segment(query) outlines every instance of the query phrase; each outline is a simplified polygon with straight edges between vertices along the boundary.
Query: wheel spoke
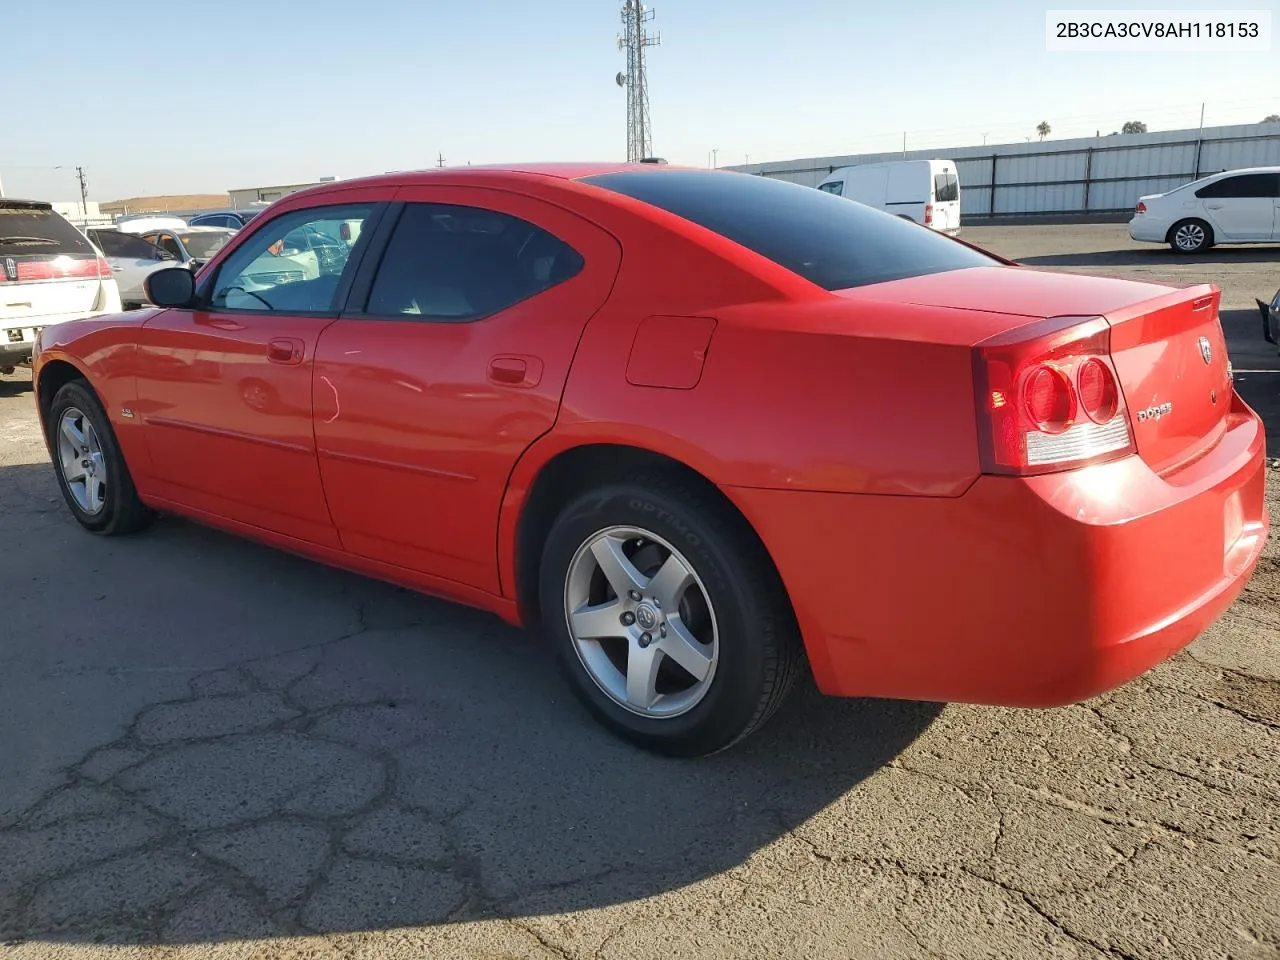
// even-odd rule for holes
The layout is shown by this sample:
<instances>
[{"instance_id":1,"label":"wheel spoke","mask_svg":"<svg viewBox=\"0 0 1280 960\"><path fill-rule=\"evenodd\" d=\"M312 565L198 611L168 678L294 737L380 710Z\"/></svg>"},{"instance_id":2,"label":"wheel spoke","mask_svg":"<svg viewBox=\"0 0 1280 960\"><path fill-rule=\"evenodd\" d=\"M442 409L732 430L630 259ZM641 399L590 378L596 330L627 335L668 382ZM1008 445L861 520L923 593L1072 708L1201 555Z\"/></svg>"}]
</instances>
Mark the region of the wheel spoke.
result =
<instances>
[{"instance_id":1,"label":"wheel spoke","mask_svg":"<svg viewBox=\"0 0 1280 960\"><path fill-rule=\"evenodd\" d=\"M624 607L621 601L615 599L598 605L581 605L570 616L571 629L577 639L584 640L623 636L627 634L619 619Z\"/></svg>"},{"instance_id":2,"label":"wheel spoke","mask_svg":"<svg viewBox=\"0 0 1280 960\"><path fill-rule=\"evenodd\" d=\"M702 643L693 636L679 617L670 617L667 621L667 635L661 639L657 645L664 655L672 659L697 680L703 680L710 671L712 663L712 645Z\"/></svg>"},{"instance_id":3,"label":"wheel spoke","mask_svg":"<svg viewBox=\"0 0 1280 960\"><path fill-rule=\"evenodd\" d=\"M674 612L677 608L680 600L687 588L694 580L692 573L677 554L672 553L646 586L647 592L658 600L664 611Z\"/></svg>"},{"instance_id":4,"label":"wheel spoke","mask_svg":"<svg viewBox=\"0 0 1280 960\"><path fill-rule=\"evenodd\" d=\"M85 509L89 512L93 512L97 510L100 502L100 496L102 488L102 482L98 477L91 475L87 475L84 482L86 502Z\"/></svg>"},{"instance_id":5,"label":"wheel spoke","mask_svg":"<svg viewBox=\"0 0 1280 960\"><path fill-rule=\"evenodd\" d=\"M73 419L69 417L65 417L62 422L61 428L64 435L75 447L78 452L87 446L87 441L83 433L75 423Z\"/></svg>"},{"instance_id":6,"label":"wheel spoke","mask_svg":"<svg viewBox=\"0 0 1280 960\"><path fill-rule=\"evenodd\" d=\"M64 464L64 477L69 484L83 480L86 476L86 472L79 460L75 460L68 463Z\"/></svg>"},{"instance_id":7,"label":"wheel spoke","mask_svg":"<svg viewBox=\"0 0 1280 960\"><path fill-rule=\"evenodd\" d=\"M627 700L632 706L642 709L649 709L657 698L656 683L660 661L656 644L642 648L637 641L629 645L627 666L626 689Z\"/></svg>"},{"instance_id":8,"label":"wheel spoke","mask_svg":"<svg viewBox=\"0 0 1280 960\"><path fill-rule=\"evenodd\" d=\"M642 589L645 583L645 579L623 552L623 540L612 536L603 536L591 546L592 553L604 576L619 598L625 597L629 591Z\"/></svg>"}]
</instances>

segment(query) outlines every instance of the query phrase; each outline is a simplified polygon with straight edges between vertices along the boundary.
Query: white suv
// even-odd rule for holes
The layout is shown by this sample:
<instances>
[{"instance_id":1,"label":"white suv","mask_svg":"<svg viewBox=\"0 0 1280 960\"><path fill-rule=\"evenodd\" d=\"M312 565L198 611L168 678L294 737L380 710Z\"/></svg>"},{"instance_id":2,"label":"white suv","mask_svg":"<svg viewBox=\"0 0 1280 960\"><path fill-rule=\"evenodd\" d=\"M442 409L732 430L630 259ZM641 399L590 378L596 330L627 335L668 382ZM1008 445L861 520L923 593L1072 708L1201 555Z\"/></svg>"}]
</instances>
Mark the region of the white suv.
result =
<instances>
[{"instance_id":1,"label":"white suv","mask_svg":"<svg viewBox=\"0 0 1280 960\"><path fill-rule=\"evenodd\" d=\"M1273 166L1226 171L1191 182L1166 193L1140 197L1129 225L1130 236L1133 240L1169 244L1176 253L1197 253L1219 243L1263 243L1280 241L1280 167Z\"/></svg>"},{"instance_id":2,"label":"white suv","mask_svg":"<svg viewBox=\"0 0 1280 960\"><path fill-rule=\"evenodd\" d=\"M68 320L121 311L121 296L110 266L85 237L46 202L0 198L0 373L10 373L17 364L30 361L36 332L44 326Z\"/></svg>"}]
</instances>

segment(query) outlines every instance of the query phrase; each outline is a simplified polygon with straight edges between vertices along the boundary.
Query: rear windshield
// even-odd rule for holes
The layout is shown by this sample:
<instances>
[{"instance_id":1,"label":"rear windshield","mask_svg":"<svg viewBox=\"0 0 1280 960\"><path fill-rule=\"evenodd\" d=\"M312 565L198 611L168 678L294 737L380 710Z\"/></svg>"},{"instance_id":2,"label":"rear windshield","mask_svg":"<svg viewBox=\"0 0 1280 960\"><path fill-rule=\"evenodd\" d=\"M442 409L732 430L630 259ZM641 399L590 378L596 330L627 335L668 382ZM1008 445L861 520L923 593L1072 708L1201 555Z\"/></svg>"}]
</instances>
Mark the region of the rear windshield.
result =
<instances>
[{"instance_id":1,"label":"rear windshield","mask_svg":"<svg viewBox=\"0 0 1280 960\"><path fill-rule=\"evenodd\" d=\"M721 171L644 169L587 177L583 181L637 199L705 227L759 254L829 291L971 267L993 265L1000 262L930 229L827 192L771 178Z\"/></svg>"},{"instance_id":2,"label":"rear windshield","mask_svg":"<svg viewBox=\"0 0 1280 960\"><path fill-rule=\"evenodd\" d=\"M959 200L959 190L957 174L948 172L936 174L934 178L935 186L935 201L940 202L950 202Z\"/></svg>"},{"instance_id":3,"label":"rear windshield","mask_svg":"<svg viewBox=\"0 0 1280 960\"><path fill-rule=\"evenodd\" d=\"M209 259L225 244L232 234L228 233L182 233L180 237L190 256L195 259Z\"/></svg>"},{"instance_id":4,"label":"rear windshield","mask_svg":"<svg viewBox=\"0 0 1280 960\"><path fill-rule=\"evenodd\" d=\"M51 209L9 205L0 200L0 253L48 254L94 256L95 252L87 240L66 220Z\"/></svg>"}]
</instances>

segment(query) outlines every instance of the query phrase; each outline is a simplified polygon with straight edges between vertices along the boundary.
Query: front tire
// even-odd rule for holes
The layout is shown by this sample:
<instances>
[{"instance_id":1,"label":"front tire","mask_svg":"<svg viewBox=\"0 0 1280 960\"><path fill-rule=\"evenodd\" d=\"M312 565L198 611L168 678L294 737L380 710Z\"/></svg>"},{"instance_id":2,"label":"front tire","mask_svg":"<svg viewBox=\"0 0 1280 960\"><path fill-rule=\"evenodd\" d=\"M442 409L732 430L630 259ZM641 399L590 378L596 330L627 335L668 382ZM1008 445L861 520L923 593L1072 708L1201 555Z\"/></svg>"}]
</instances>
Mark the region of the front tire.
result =
<instances>
[{"instance_id":1,"label":"front tire","mask_svg":"<svg viewBox=\"0 0 1280 960\"><path fill-rule=\"evenodd\" d=\"M1173 251L1179 254L1192 254L1202 252L1213 245L1213 234L1211 226L1203 220L1195 219L1187 219L1177 223L1169 230L1168 241Z\"/></svg>"},{"instance_id":2,"label":"front tire","mask_svg":"<svg viewBox=\"0 0 1280 960\"><path fill-rule=\"evenodd\" d=\"M614 483L582 494L563 509L547 537L540 569L540 603L544 626L576 695L608 729L643 748L674 756L702 756L725 749L760 727L780 707L798 672L802 648L789 602L766 552L741 517L712 495L670 477L653 476L634 482Z\"/></svg>"},{"instance_id":3,"label":"front tire","mask_svg":"<svg viewBox=\"0 0 1280 960\"><path fill-rule=\"evenodd\" d=\"M54 466L64 498L76 520L90 532L109 536L131 533L146 527L152 519L151 513L140 501L106 413L97 397L84 381L72 380L57 391L51 404L47 426Z\"/></svg>"}]
</instances>

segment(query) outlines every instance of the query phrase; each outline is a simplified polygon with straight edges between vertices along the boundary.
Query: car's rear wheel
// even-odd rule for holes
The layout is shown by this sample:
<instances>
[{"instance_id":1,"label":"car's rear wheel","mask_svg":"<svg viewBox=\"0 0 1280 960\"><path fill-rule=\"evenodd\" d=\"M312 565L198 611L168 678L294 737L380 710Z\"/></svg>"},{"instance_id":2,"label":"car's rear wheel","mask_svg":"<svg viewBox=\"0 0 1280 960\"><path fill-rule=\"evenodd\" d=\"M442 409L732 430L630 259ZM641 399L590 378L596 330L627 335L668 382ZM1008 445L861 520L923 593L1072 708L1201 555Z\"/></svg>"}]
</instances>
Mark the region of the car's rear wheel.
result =
<instances>
[{"instance_id":1,"label":"car's rear wheel","mask_svg":"<svg viewBox=\"0 0 1280 960\"><path fill-rule=\"evenodd\" d=\"M769 559L742 519L704 492L667 477L651 477L639 482L618 483L584 493L564 508L547 538L541 566L540 596L543 621L576 694L605 725L633 743L668 755L703 756L728 747L761 726L785 699L803 657L790 605Z\"/></svg>"},{"instance_id":2,"label":"car's rear wheel","mask_svg":"<svg viewBox=\"0 0 1280 960\"><path fill-rule=\"evenodd\" d=\"M54 465L64 498L78 522L92 532L107 535L125 534L139 530L148 525L152 515L139 498L104 409L98 399L83 381L73 380L60 388L53 398L47 422Z\"/></svg>"},{"instance_id":3,"label":"car's rear wheel","mask_svg":"<svg viewBox=\"0 0 1280 960\"><path fill-rule=\"evenodd\" d=\"M1170 245L1174 252L1182 254L1190 254L1200 252L1211 246L1213 242L1212 229L1208 223L1198 219L1188 219L1177 223L1170 229L1169 238Z\"/></svg>"}]
</instances>

